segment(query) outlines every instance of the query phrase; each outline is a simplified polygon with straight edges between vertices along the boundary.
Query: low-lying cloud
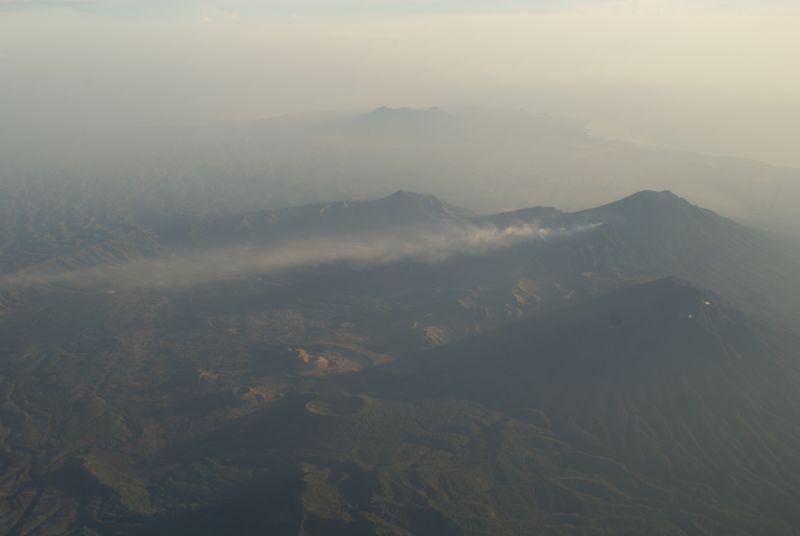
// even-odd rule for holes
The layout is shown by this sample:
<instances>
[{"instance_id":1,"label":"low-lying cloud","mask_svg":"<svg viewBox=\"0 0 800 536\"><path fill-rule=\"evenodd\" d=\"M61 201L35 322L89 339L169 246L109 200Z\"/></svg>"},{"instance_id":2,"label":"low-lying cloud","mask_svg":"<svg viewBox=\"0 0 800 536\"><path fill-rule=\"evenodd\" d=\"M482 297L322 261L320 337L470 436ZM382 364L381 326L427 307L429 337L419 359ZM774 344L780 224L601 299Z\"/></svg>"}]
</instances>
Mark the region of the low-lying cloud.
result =
<instances>
[{"instance_id":1,"label":"low-lying cloud","mask_svg":"<svg viewBox=\"0 0 800 536\"><path fill-rule=\"evenodd\" d=\"M561 240L591 230L601 224L549 228L526 224L506 227L469 225L406 229L398 231L363 233L302 239L272 246L240 246L203 250L187 254L97 265L74 270L62 271L27 269L0 277L0 286L17 288L48 285L103 288L130 287L173 287L198 285L217 280L235 279L268 274L299 268L335 263L344 263L356 266L382 265L400 261L439 263L458 255L478 255L527 242Z\"/></svg>"}]
</instances>

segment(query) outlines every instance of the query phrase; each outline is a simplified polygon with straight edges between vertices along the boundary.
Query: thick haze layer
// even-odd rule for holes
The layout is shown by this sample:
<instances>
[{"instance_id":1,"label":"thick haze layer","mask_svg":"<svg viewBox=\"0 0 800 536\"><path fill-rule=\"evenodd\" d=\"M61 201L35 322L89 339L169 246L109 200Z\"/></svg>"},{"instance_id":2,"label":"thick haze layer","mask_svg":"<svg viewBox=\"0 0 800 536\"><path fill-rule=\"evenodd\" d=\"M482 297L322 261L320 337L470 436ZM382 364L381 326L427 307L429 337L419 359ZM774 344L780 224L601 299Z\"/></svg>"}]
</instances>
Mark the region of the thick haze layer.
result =
<instances>
[{"instance_id":1,"label":"thick haze layer","mask_svg":"<svg viewBox=\"0 0 800 536\"><path fill-rule=\"evenodd\" d=\"M31 270L0 276L0 287L23 287L54 284L62 284L83 287L95 287L99 285L124 286L192 286L216 280L269 274L287 269L331 263L345 263L357 265L379 265L405 260L436 263L460 254L479 254L529 241L547 241L564 239L596 228L600 224L590 224L563 228L550 228L531 225L517 225L501 229L492 225L441 226L395 230L391 232L372 233L366 232L330 237L300 240L268 248L243 246L201 251L179 257L144 259L122 263L108 263L76 270Z\"/></svg>"},{"instance_id":2,"label":"thick haze layer","mask_svg":"<svg viewBox=\"0 0 800 536\"><path fill-rule=\"evenodd\" d=\"M800 51L800 7L794 2L639 0L532 2L401 0L323 2L314 0L210 3L176 2L0 0L0 140L118 125L204 123L257 118L314 109L364 109L384 104L425 107L445 104L520 107L534 111L587 118L600 133L705 152L750 157L800 167L795 141L800 133L800 72L795 67Z\"/></svg>"}]
</instances>

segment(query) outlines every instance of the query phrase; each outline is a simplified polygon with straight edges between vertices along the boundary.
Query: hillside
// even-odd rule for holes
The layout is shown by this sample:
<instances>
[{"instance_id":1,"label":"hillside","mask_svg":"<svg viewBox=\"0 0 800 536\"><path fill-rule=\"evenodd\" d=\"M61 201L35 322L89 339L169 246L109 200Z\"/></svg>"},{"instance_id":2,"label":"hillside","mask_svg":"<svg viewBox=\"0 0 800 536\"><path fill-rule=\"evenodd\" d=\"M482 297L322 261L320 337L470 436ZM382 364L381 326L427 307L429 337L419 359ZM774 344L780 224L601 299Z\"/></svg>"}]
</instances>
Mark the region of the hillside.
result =
<instances>
[{"instance_id":1,"label":"hillside","mask_svg":"<svg viewBox=\"0 0 800 536\"><path fill-rule=\"evenodd\" d=\"M763 328L716 296L672 279L663 279L621 290L588 303L419 355L391 368L336 382L323 393L299 395L187 447L193 457L223 456L217 462L272 468L283 458L300 464L302 471L283 486L300 489L284 519L295 518L305 533L394 533L511 534L526 532L553 534L794 534L799 520L793 506L797 501L800 429L795 421L800 402L795 386L799 383L798 336ZM167 525L177 530L197 524L173 518Z\"/></svg>"},{"instance_id":2,"label":"hillside","mask_svg":"<svg viewBox=\"0 0 800 536\"><path fill-rule=\"evenodd\" d=\"M49 532L209 534L252 529L256 533L405 533L792 534L800 523L795 516L798 389L798 260L780 239L731 221L668 192L644 191L607 205L573 213L543 207L479 216L428 195L401 192L371 201L349 201L197 217L177 213L145 223L99 216L83 204L42 193L25 203L5 231L0 298L0 440L6 469L1 481L0 530L14 534L47 525Z\"/></svg>"}]
</instances>

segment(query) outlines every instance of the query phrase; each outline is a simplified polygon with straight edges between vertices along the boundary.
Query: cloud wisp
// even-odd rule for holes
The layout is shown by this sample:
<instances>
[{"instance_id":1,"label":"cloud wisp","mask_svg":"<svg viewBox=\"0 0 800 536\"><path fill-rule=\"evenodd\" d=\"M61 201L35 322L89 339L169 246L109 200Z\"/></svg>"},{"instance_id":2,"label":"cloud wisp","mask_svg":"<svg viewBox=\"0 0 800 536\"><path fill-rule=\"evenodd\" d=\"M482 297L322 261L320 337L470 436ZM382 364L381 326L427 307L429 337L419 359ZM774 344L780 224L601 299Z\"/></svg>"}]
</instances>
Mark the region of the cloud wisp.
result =
<instances>
[{"instance_id":1,"label":"cloud wisp","mask_svg":"<svg viewBox=\"0 0 800 536\"><path fill-rule=\"evenodd\" d=\"M440 263L458 255L478 255L524 243L562 240L591 230L601 224L592 224L573 227L541 227L534 225L519 225L500 228L493 225L442 226L431 228L416 228L390 232L358 233L339 236L303 239L273 246L238 246L197 251L188 254L104 264L73 270L62 271L27 269L0 277L0 286L18 288L54 285L83 288L158 287L190 287L220 280L229 280L270 274L293 269L335 263L345 263L358 267L389 264L400 261Z\"/></svg>"}]
</instances>

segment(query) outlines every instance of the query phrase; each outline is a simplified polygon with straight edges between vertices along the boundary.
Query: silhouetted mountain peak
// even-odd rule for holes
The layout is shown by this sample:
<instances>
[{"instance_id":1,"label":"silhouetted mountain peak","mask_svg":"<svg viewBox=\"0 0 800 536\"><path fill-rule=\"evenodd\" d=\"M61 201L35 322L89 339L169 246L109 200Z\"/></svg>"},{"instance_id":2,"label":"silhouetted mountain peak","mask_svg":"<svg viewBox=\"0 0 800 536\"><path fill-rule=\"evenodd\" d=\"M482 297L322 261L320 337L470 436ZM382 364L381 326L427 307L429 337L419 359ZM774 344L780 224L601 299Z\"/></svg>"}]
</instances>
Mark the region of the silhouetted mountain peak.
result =
<instances>
[{"instance_id":1,"label":"silhouetted mountain peak","mask_svg":"<svg viewBox=\"0 0 800 536\"><path fill-rule=\"evenodd\" d=\"M695 224L712 219L720 222L728 220L708 210L694 205L685 199L669 191L641 191L622 199L596 208L590 209L567 216L582 221L589 221L597 223L628 223L638 225L655 225L661 227L671 227L684 225L691 220Z\"/></svg>"},{"instance_id":2,"label":"silhouetted mountain peak","mask_svg":"<svg viewBox=\"0 0 800 536\"><path fill-rule=\"evenodd\" d=\"M489 377L491 385L502 383L510 395L517 388L517 396L529 397L532 378L544 372L561 381L571 382L579 377L612 382L626 376L629 387L643 381L660 382L664 374L682 376L686 371L726 362L727 348L734 347L744 353L753 347L752 324L742 312L720 300L716 294L696 287L677 278L669 277L631 286L543 317L531 319L439 350L443 358L434 368L452 373L458 367L460 379L468 384L480 385Z\"/></svg>"},{"instance_id":3,"label":"silhouetted mountain peak","mask_svg":"<svg viewBox=\"0 0 800 536\"><path fill-rule=\"evenodd\" d=\"M432 195L424 194L402 190L399 190L394 193L384 198L370 203L383 211L392 212L399 212L412 218L416 215L436 219L444 217L469 217L471 214L468 210L446 204L436 197Z\"/></svg>"},{"instance_id":4,"label":"silhouetted mountain peak","mask_svg":"<svg viewBox=\"0 0 800 536\"><path fill-rule=\"evenodd\" d=\"M418 193L403 190L399 190L386 197L375 201L378 203L384 203L398 206L402 206L406 208L421 207L425 207L433 209L439 209L447 205L434 195Z\"/></svg>"},{"instance_id":5,"label":"silhouetted mountain peak","mask_svg":"<svg viewBox=\"0 0 800 536\"><path fill-rule=\"evenodd\" d=\"M384 198L384 200L395 202L435 202L441 204L441 201L433 195L425 194L403 190L399 190Z\"/></svg>"},{"instance_id":6,"label":"silhouetted mountain peak","mask_svg":"<svg viewBox=\"0 0 800 536\"><path fill-rule=\"evenodd\" d=\"M482 217L479 221L486 221L504 227L508 226L535 223L543 221L549 218L554 218L563 214L561 211L553 207L537 206Z\"/></svg>"},{"instance_id":7,"label":"silhouetted mountain peak","mask_svg":"<svg viewBox=\"0 0 800 536\"><path fill-rule=\"evenodd\" d=\"M687 282L675 277L670 276L626 288L599 299L592 307L627 313L633 319L645 314L655 314L660 317L691 317L705 308L720 305L720 300L716 294L696 287Z\"/></svg>"},{"instance_id":8,"label":"silhouetted mountain peak","mask_svg":"<svg viewBox=\"0 0 800 536\"><path fill-rule=\"evenodd\" d=\"M368 120L388 121L427 118L447 118L451 116L440 108L435 107L424 109L417 109L406 107L395 108L382 106L364 114L360 118Z\"/></svg>"},{"instance_id":9,"label":"silhouetted mountain peak","mask_svg":"<svg viewBox=\"0 0 800 536\"><path fill-rule=\"evenodd\" d=\"M657 190L643 190L632 194L622 200L631 200L638 199L650 201L670 202L685 200L671 191L667 190L655 191Z\"/></svg>"},{"instance_id":10,"label":"silhouetted mountain peak","mask_svg":"<svg viewBox=\"0 0 800 536\"><path fill-rule=\"evenodd\" d=\"M441 109L437 108L422 109L382 107L358 116L355 123L358 127L381 131L385 130L389 132L412 130L416 132L426 132L450 125L454 117Z\"/></svg>"},{"instance_id":11,"label":"silhouetted mountain peak","mask_svg":"<svg viewBox=\"0 0 800 536\"><path fill-rule=\"evenodd\" d=\"M683 333L688 325L695 324L722 326L741 321L744 317L743 313L723 300L716 294L674 277L666 277L623 288L586 303L578 305L553 316L551 320L558 325L569 324L576 329L583 329L590 325L599 330L624 326L631 337L672 335Z\"/></svg>"},{"instance_id":12,"label":"silhouetted mountain peak","mask_svg":"<svg viewBox=\"0 0 800 536\"><path fill-rule=\"evenodd\" d=\"M667 190L662 191L641 191L605 206L607 208L612 208L625 211L646 209L655 210L680 210L695 207L685 199Z\"/></svg>"}]
</instances>

